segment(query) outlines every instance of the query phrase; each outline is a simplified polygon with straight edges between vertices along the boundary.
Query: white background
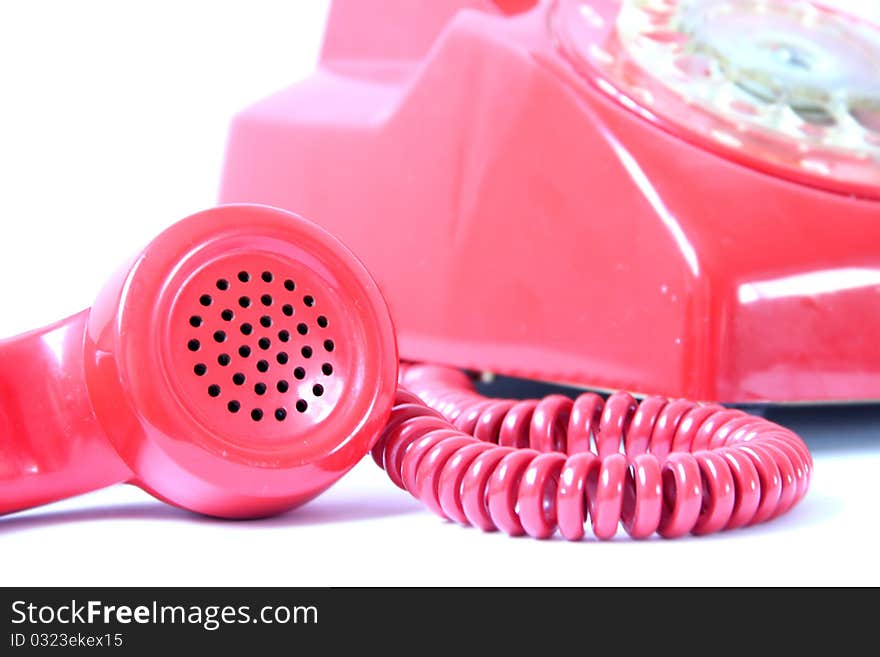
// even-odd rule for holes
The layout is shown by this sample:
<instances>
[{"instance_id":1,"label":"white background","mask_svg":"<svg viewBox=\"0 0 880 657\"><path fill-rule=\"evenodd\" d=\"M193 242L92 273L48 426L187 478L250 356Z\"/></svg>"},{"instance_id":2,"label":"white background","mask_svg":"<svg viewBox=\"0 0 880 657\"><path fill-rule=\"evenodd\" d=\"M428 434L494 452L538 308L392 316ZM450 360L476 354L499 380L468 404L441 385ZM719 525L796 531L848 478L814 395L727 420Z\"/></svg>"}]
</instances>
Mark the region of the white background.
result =
<instances>
[{"instance_id":1,"label":"white background","mask_svg":"<svg viewBox=\"0 0 880 657\"><path fill-rule=\"evenodd\" d=\"M9 336L87 307L108 273L171 222L214 203L228 122L233 112L307 74L314 65L326 14L327 2L65 2L5 1L0 4L0 227L0 336ZM816 456L815 478L807 499L789 515L765 526L698 539L567 543L493 536L443 523L398 489L368 460L325 495L301 509L271 520L233 523L204 519L163 505L133 487L120 486L0 520L0 585L187 585L654 584L880 584L877 500L880 472L880 412L877 408L780 414L778 418L802 430Z\"/></svg>"}]
</instances>

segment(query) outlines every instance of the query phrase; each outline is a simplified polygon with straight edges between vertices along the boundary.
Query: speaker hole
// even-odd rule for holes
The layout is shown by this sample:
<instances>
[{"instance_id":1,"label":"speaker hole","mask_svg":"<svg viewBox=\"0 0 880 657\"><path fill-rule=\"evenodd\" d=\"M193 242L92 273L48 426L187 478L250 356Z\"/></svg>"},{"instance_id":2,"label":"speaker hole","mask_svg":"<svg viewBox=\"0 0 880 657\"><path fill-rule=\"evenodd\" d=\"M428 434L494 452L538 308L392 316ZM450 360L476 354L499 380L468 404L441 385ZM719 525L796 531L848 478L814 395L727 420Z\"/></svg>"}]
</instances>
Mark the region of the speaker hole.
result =
<instances>
[{"instance_id":1,"label":"speaker hole","mask_svg":"<svg viewBox=\"0 0 880 657\"><path fill-rule=\"evenodd\" d=\"M246 308L250 307L251 303L251 299L250 298L246 296L241 296L243 297L240 297L238 302L239 304L242 308Z\"/></svg>"},{"instance_id":2,"label":"speaker hole","mask_svg":"<svg viewBox=\"0 0 880 657\"><path fill-rule=\"evenodd\" d=\"M250 274L246 271L240 271L238 274L238 280L244 283L245 283L249 282L250 278Z\"/></svg>"},{"instance_id":3,"label":"speaker hole","mask_svg":"<svg viewBox=\"0 0 880 657\"><path fill-rule=\"evenodd\" d=\"M216 286L219 290L224 291L228 290L230 286L229 281L225 279L220 279L216 281Z\"/></svg>"},{"instance_id":4,"label":"speaker hole","mask_svg":"<svg viewBox=\"0 0 880 657\"><path fill-rule=\"evenodd\" d=\"M294 371L294 377L299 380L301 380L305 378L306 372L304 368L302 367L297 367Z\"/></svg>"},{"instance_id":5,"label":"speaker hole","mask_svg":"<svg viewBox=\"0 0 880 657\"><path fill-rule=\"evenodd\" d=\"M289 291L294 291L295 289L295 285L294 281L293 281L289 279L285 280L284 285L285 289Z\"/></svg>"},{"instance_id":6,"label":"speaker hole","mask_svg":"<svg viewBox=\"0 0 880 657\"><path fill-rule=\"evenodd\" d=\"M267 385L261 382L254 385L254 391L256 394L261 396L265 394L267 390Z\"/></svg>"},{"instance_id":7,"label":"speaker hole","mask_svg":"<svg viewBox=\"0 0 880 657\"><path fill-rule=\"evenodd\" d=\"M269 364L268 362L264 360L260 360L257 364L257 369L262 373L263 373L267 372L269 368Z\"/></svg>"},{"instance_id":8,"label":"speaker hole","mask_svg":"<svg viewBox=\"0 0 880 657\"><path fill-rule=\"evenodd\" d=\"M232 379L235 385L239 386L243 385L246 381L246 377L243 373L239 372L233 375Z\"/></svg>"},{"instance_id":9,"label":"speaker hole","mask_svg":"<svg viewBox=\"0 0 880 657\"><path fill-rule=\"evenodd\" d=\"M276 358L278 363L282 365L286 364L289 360L289 355L285 352L280 352L277 356Z\"/></svg>"},{"instance_id":10,"label":"speaker hole","mask_svg":"<svg viewBox=\"0 0 880 657\"><path fill-rule=\"evenodd\" d=\"M275 416L276 420L280 422L285 420L287 416L287 412L286 410L282 408L278 408L275 412Z\"/></svg>"},{"instance_id":11,"label":"speaker hole","mask_svg":"<svg viewBox=\"0 0 880 657\"><path fill-rule=\"evenodd\" d=\"M282 393L286 393L289 389L289 383L284 380L279 380L276 385L278 392Z\"/></svg>"},{"instance_id":12,"label":"speaker hole","mask_svg":"<svg viewBox=\"0 0 880 657\"><path fill-rule=\"evenodd\" d=\"M264 271L261 276L262 280L267 283L271 283L272 282L274 278L272 273L268 271Z\"/></svg>"},{"instance_id":13,"label":"speaker hole","mask_svg":"<svg viewBox=\"0 0 880 657\"><path fill-rule=\"evenodd\" d=\"M196 339L192 339L187 343L187 347L190 351L195 352L199 350L201 346L200 341Z\"/></svg>"},{"instance_id":14,"label":"speaker hole","mask_svg":"<svg viewBox=\"0 0 880 657\"><path fill-rule=\"evenodd\" d=\"M281 330L278 334L278 339L282 342L288 342L290 339L290 334L288 330Z\"/></svg>"},{"instance_id":15,"label":"speaker hole","mask_svg":"<svg viewBox=\"0 0 880 657\"><path fill-rule=\"evenodd\" d=\"M207 372L207 366L201 363L194 366L194 373L198 376L204 376Z\"/></svg>"},{"instance_id":16,"label":"speaker hole","mask_svg":"<svg viewBox=\"0 0 880 657\"><path fill-rule=\"evenodd\" d=\"M227 403L227 409L232 413L236 413L240 411L241 406L240 402L234 400Z\"/></svg>"},{"instance_id":17,"label":"speaker hole","mask_svg":"<svg viewBox=\"0 0 880 657\"><path fill-rule=\"evenodd\" d=\"M218 362L221 366L225 367L229 365L231 361L231 357L227 354L223 353L218 356Z\"/></svg>"},{"instance_id":18,"label":"speaker hole","mask_svg":"<svg viewBox=\"0 0 880 657\"><path fill-rule=\"evenodd\" d=\"M255 409L251 411L251 417L254 421L258 421L262 420L263 416L263 411L260 409Z\"/></svg>"},{"instance_id":19,"label":"speaker hole","mask_svg":"<svg viewBox=\"0 0 880 657\"><path fill-rule=\"evenodd\" d=\"M270 328L272 325L272 319L269 315L265 315L260 318L260 323L262 327L266 328Z\"/></svg>"},{"instance_id":20,"label":"speaker hole","mask_svg":"<svg viewBox=\"0 0 880 657\"><path fill-rule=\"evenodd\" d=\"M234 318L234 313L231 309L226 309L222 311L221 316L223 320L228 322L233 320Z\"/></svg>"},{"instance_id":21,"label":"speaker hole","mask_svg":"<svg viewBox=\"0 0 880 657\"><path fill-rule=\"evenodd\" d=\"M299 323L297 326L297 331L299 334L305 336L308 332L308 328L307 324L303 323Z\"/></svg>"},{"instance_id":22,"label":"speaker hole","mask_svg":"<svg viewBox=\"0 0 880 657\"><path fill-rule=\"evenodd\" d=\"M199 316L195 316L195 315L190 317L189 322L192 327L197 328L201 326L203 322L202 318Z\"/></svg>"},{"instance_id":23,"label":"speaker hole","mask_svg":"<svg viewBox=\"0 0 880 657\"><path fill-rule=\"evenodd\" d=\"M314 395L318 397L322 396L324 392L324 389L322 385L318 384L314 385L312 390Z\"/></svg>"},{"instance_id":24,"label":"speaker hole","mask_svg":"<svg viewBox=\"0 0 880 657\"><path fill-rule=\"evenodd\" d=\"M207 307L211 305L213 301L212 297L207 294L205 294L200 297L199 301L201 305Z\"/></svg>"},{"instance_id":25,"label":"speaker hole","mask_svg":"<svg viewBox=\"0 0 880 657\"><path fill-rule=\"evenodd\" d=\"M261 296L261 303L265 306L271 306L273 302L271 295L265 294Z\"/></svg>"},{"instance_id":26,"label":"speaker hole","mask_svg":"<svg viewBox=\"0 0 880 657\"><path fill-rule=\"evenodd\" d=\"M282 313L286 316L290 317L294 314L294 310L293 306L289 304L285 304L282 308Z\"/></svg>"},{"instance_id":27,"label":"speaker hole","mask_svg":"<svg viewBox=\"0 0 880 657\"><path fill-rule=\"evenodd\" d=\"M221 330L217 330L213 335L215 342L220 343L225 342L227 338L227 334Z\"/></svg>"},{"instance_id":28,"label":"speaker hole","mask_svg":"<svg viewBox=\"0 0 880 657\"><path fill-rule=\"evenodd\" d=\"M252 335L253 331L253 326L249 323L244 323L240 328L242 334L246 336Z\"/></svg>"},{"instance_id":29,"label":"speaker hole","mask_svg":"<svg viewBox=\"0 0 880 657\"><path fill-rule=\"evenodd\" d=\"M301 353L304 358L311 358L313 354L313 349L309 346L305 346L301 348Z\"/></svg>"},{"instance_id":30,"label":"speaker hole","mask_svg":"<svg viewBox=\"0 0 880 657\"><path fill-rule=\"evenodd\" d=\"M268 350L271 346L271 342L269 338L263 337L264 338L260 338L258 342L258 346L263 350Z\"/></svg>"},{"instance_id":31,"label":"speaker hole","mask_svg":"<svg viewBox=\"0 0 880 657\"><path fill-rule=\"evenodd\" d=\"M332 375L333 371L333 366L329 363L324 363L322 366L322 373L327 376L328 376Z\"/></svg>"},{"instance_id":32,"label":"speaker hole","mask_svg":"<svg viewBox=\"0 0 880 657\"><path fill-rule=\"evenodd\" d=\"M303 302L307 307L311 307L315 305L315 299L311 295L307 295L303 297Z\"/></svg>"},{"instance_id":33,"label":"speaker hole","mask_svg":"<svg viewBox=\"0 0 880 657\"><path fill-rule=\"evenodd\" d=\"M327 352L331 352L334 350L335 346L333 341L329 339L324 341L323 346L324 344L324 348Z\"/></svg>"},{"instance_id":34,"label":"speaker hole","mask_svg":"<svg viewBox=\"0 0 880 657\"><path fill-rule=\"evenodd\" d=\"M246 358L250 356L251 354L251 350L249 346L245 345L245 346L240 347L238 352L239 354L242 358Z\"/></svg>"},{"instance_id":35,"label":"speaker hole","mask_svg":"<svg viewBox=\"0 0 880 657\"><path fill-rule=\"evenodd\" d=\"M300 413L305 413L308 407L308 405L306 401L301 399L297 401L296 406L296 410Z\"/></svg>"},{"instance_id":36,"label":"speaker hole","mask_svg":"<svg viewBox=\"0 0 880 657\"><path fill-rule=\"evenodd\" d=\"M213 384L208 387L208 394L212 397L218 397L221 393L221 389L219 385Z\"/></svg>"},{"instance_id":37,"label":"speaker hole","mask_svg":"<svg viewBox=\"0 0 880 657\"><path fill-rule=\"evenodd\" d=\"M317 323L320 328L327 328L328 324L329 324L328 319L324 316L322 315L317 317Z\"/></svg>"}]
</instances>

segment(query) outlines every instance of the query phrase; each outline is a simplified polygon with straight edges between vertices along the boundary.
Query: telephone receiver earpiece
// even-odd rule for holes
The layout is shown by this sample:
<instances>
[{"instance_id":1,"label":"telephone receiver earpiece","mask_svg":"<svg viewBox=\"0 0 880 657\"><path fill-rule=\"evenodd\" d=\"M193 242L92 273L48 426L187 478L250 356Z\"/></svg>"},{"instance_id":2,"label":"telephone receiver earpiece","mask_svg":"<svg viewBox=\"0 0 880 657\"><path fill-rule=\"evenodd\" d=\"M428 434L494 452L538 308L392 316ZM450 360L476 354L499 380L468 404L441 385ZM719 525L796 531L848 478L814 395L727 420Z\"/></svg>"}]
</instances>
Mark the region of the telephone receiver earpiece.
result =
<instances>
[{"instance_id":1,"label":"telephone receiver earpiece","mask_svg":"<svg viewBox=\"0 0 880 657\"><path fill-rule=\"evenodd\" d=\"M369 451L389 417L396 390L398 360L393 324L379 289L364 267L340 242L319 227L289 212L259 205L227 205L194 214L163 232L104 287L92 308L53 325L0 342L0 514L17 511L122 482L134 483L166 502L203 514L232 518L266 516L300 505L332 485Z\"/></svg>"}]
</instances>

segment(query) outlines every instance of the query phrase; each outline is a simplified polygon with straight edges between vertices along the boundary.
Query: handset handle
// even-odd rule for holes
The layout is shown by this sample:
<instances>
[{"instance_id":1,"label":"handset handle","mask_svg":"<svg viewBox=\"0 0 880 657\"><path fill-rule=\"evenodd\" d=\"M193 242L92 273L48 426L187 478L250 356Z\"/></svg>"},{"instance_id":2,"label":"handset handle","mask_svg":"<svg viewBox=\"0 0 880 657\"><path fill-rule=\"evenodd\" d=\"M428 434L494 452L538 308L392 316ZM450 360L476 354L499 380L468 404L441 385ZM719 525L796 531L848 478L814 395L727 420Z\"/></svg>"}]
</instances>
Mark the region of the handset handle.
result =
<instances>
[{"instance_id":1,"label":"handset handle","mask_svg":"<svg viewBox=\"0 0 880 657\"><path fill-rule=\"evenodd\" d=\"M88 310L60 322L16 337L0 341L0 515L50 502L129 480L133 475L116 453L98 422L90 401L85 379L83 342Z\"/></svg>"}]
</instances>

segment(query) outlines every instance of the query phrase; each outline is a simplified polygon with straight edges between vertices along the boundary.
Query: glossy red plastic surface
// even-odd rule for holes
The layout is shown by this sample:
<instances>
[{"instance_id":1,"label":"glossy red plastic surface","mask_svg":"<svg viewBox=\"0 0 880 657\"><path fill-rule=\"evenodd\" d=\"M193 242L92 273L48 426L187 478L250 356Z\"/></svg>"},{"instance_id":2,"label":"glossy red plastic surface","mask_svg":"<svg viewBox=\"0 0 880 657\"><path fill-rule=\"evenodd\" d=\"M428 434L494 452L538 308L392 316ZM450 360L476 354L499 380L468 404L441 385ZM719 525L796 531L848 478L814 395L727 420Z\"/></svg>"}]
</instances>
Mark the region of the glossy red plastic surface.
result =
<instances>
[{"instance_id":1,"label":"glossy red plastic surface","mask_svg":"<svg viewBox=\"0 0 880 657\"><path fill-rule=\"evenodd\" d=\"M667 538L707 533L759 523L786 512L807 493L812 467L811 455L799 437L783 427L740 411L650 396L639 404L628 393L616 393L606 401L589 392L574 400L557 395L530 401L489 399L475 393L468 377L459 371L438 366L411 365L402 369L400 390L388 425L373 450L373 457L395 484L411 493L439 516L486 530L546 539L558 531L568 540L581 540L588 518L597 539L611 539L621 527L634 538L646 538L655 533Z\"/></svg>"},{"instance_id":2,"label":"glossy red plastic surface","mask_svg":"<svg viewBox=\"0 0 880 657\"><path fill-rule=\"evenodd\" d=\"M361 256L389 301L404 358L607 389L721 401L834 401L880 399L880 353L873 338L880 328L880 204L864 194L865 178L847 195L775 175L772 167L755 168L672 130L666 123L647 119L638 104L601 89L554 36L557 3L439 0L428 7L405 0L337 0L333 5L320 66L313 76L246 109L233 121L221 194L222 201L258 201L303 212L339 236Z\"/></svg>"},{"instance_id":3,"label":"glossy red plastic surface","mask_svg":"<svg viewBox=\"0 0 880 657\"><path fill-rule=\"evenodd\" d=\"M166 501L200 513L226 517L252 517L275 513L299 505L323 491L352 467L373 445L389 414L396 384L397 352L392 324L378 288L355 257L328 233L298 216L266 206L221 206L192 216L166 230L106 285L91 310L44 330L0 342L0 434L0 513L18 510L121 481L133 482Z\"/></svg>"},{"instance_id":4,"label":"glossy red plastic surface","mask_svg":"<svg viewBox=\"0 0 880 657\"><path fill-rule=\"evenodd\" d=\"M0 514L38 505L131 479L132 472L114 450L94 413L85 381L83 340L88 313L83 312L65 321L0 343L0 478Z\"/></svg>"}]
</instances>

